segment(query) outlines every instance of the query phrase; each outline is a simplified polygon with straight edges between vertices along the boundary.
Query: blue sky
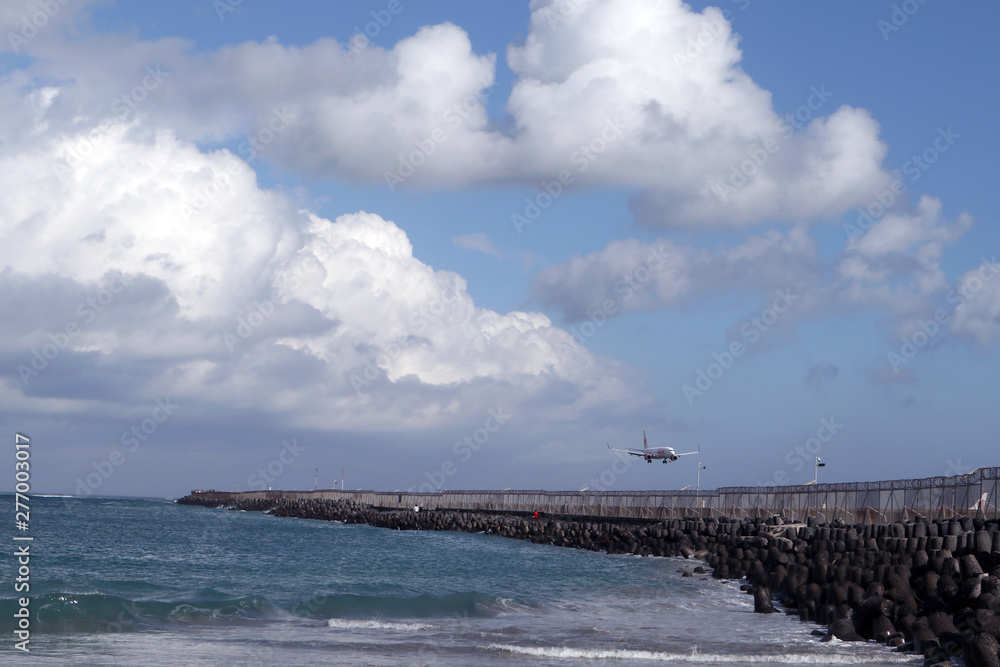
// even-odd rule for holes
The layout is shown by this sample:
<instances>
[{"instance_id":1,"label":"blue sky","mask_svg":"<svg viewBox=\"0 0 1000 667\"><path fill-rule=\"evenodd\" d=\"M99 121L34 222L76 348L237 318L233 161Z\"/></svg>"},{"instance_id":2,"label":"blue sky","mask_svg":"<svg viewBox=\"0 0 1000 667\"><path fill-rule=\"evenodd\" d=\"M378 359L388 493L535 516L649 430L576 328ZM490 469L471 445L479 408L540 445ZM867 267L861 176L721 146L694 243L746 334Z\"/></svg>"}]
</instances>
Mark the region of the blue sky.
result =
<instances>
[{"instance_id":1,"label":"blue sky","mask_svg":"<svg viewBox=\"0 0 1000 667\"><path fill-rule=\"evenodd\" d=\"M697 457L704 462L703 487L811 481L814 455L827 462L822 479L844 481L959 474L995 462L992 400L1000 324L994 172L997 44L987 33L999 11L990 3L708 3L566 1L495 5L443 2L296 3L293 8L257 2L73 2L57 10L24 0L1 11L0 168L9 187L0 197L1 423L36 438L35 484L51 493L178 495L194 487L253 488L265 476L275 488L312 488L316 467L325 488L345 469L349 488L679 488L694 482ZM667 466L620 464L603 445L639 447L644 428L652 442L703 453Z\"/></svg>"}]
</instances>

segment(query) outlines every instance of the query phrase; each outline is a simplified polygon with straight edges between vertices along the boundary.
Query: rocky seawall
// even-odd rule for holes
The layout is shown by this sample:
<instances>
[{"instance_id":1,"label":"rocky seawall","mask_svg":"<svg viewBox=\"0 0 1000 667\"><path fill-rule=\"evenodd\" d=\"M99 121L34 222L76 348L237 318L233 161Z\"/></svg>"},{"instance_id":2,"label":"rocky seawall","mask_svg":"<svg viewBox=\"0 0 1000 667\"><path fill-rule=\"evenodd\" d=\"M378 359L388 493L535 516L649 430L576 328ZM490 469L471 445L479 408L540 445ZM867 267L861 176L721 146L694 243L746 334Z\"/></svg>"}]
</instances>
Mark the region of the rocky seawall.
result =
<instances>
[{"instance_id":1,"label":"rocky seawall","mask_svg":"<svg viewBox=\"0 0 1000 667\"><path fill-rule=\"evenodd\" d=\"M744 589L754 595L756 612L773 611L772 599L802 620L828 627L815 634L846 640L876 640L898 650L921 653L929 665L949 665L951 657L960 657L971 667L1000 665L1000 521L968 517L932 520L919 517L904 523L847 525L841 522L792 524L775 517L768 519L691 518L660 521L568 516L546 516L468 511L441 511L386 510L347 500L244 499L230 500L186 496L177 503L267 512L277 516L341 521L402 530L446 530L492 534L539 543L619 554L695 558L706 561L716 579L747 579Z\"/></svg>"}]
</instances>

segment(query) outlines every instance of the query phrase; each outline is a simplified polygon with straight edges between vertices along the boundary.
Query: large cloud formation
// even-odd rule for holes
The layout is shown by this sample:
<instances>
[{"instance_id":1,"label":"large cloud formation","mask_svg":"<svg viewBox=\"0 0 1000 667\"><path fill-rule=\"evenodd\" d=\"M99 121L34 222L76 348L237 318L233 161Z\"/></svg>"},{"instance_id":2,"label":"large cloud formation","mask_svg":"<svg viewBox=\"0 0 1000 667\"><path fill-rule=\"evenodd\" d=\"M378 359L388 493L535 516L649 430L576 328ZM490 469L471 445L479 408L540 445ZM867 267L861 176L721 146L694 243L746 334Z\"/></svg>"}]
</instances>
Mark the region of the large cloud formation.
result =
<instances>
[{"instance_id":1,"label":"large cloud formation","mask_svg":"<svg viewBox=\"0 0 1000 667\"><path fill-rule=\"evenodd\" d=\"M515 77L506 105L509 122L499 123L486 112L496 87L496 55L476 53L465 30L449 23L421 28L391 48L346 46L327 38L299 48L268 39L197 55L184 40L135 41L117 34L60 39L87 8L85 1L62 8L28 39L10 41L6 48L35 58L29 67L12 71L0 83L1 132L13 195L5 200L8 248L29 248L37 261L23 267L24 254L5 260L15 273L69 277L91 286L112 270L155 280L182 316L198 322L223 319L243 310L305 257L325 257L323 278L294 276L294 304L283 319L305 328L277 340L286 349L337 364L359 362L392 347L381 371L393 382L412 377L430 386L471 381L483 374L554 372L570 378L566 361L552 358L551 325L538 314L484 315L471 306L460 277L423 270L398 234L371 231L380 225L370 216L324 222L255 187L249 164L260 156L312 175L405 187L457 187L487 183L538 183L570 170L574 187L623 186L636 190L632 209L640 221L658 227L706 227L835 217L867 200L890 179L880 167L887 147L878 139L878 126L866 111L845 106L821 82L802 92L802 104L789 115L778 114L768 93L740 68L739 40L718 8L696 12L678 0L535 2L524 44L510 46L505 57ZM575 319L613 298L625 308L671 307L699 294L738 287L767 291L795 285L812 294L813 312L850 304L887 308L901 318L919 316L947 286L939 266L942 247L961 236L972 221L941 222L940 204L927 199L914 212L892 211L831 262L819 262L813 239L802 228L754 234L729 249L697 250L660 241L667 255L636 289L621 282L645 263L653 248L631 239L545 270L533 280L535 298ZM975 304L963 302L954 325L959 333L984 341L993 329L992 285ZM428 334L428 318L405 320L408 309L434 306L449 294L444 322L461 324ZM5 6L0 21L16 33L37 7L26 0ZM538 339L496 360L488 351L511 336ZM162 341L163 350L204 346L187 334ZM225 151L207 152L195 146L228 141L238 142L239 159ZM370 245L343 236L347 229L381 242ZM100 211L81 223L72 211ZM382 283L406 275L403 290ZM364 300L370 295L389 299L378 308ZM323 292L340 294L337 304L322 302ZM437 354L459 344L465 354ZM270 319L261 329L282 333ZM142 219L142 229L121 221ZM345 296L361 288L366 298Z\"/></svg>"},{"instance_id":2,"label":"large cloud formation","mask_svg":"<svg viewBox=\"0 0 1000 667\"><path fill-rule=\"evenodd\" d=\"M553 400L571 415L630 396L615 363L594 357L540 313L499 313L475 306L460 275L436 270L416 259L406 234L396 224L364 211L329 220L292 207L284 196L258 187L253 170L227 150L207 153L165 131L144 130L137 122L112 123L103 133L61 134L47 140L25 141L0 153L0 173L10 194L0 199L0 283L30 306L30 313L3 337L6 395L29 413L63 408L88 409L103 396L113 403L158 395L291 414L297 424L320 428L380 429L434 426L500 400L509 406ZM68 381L81 374L103 379L101 388ZM129 368L127 381L111 371Z\"/></svg>"},{"instance_id":3,"label":"large cloud formation","mask_svg":"<svg viewBox=\"0 0 1000 667\"><path fill-rule=\"evenodd\" d=\"M878 126L866 111L843 105L821 82L802 92L801 106L780 115L768 94L741 69L737 37L717 7L695 12L678 0L578 0L572 3L533 1L531 22L524 44L508 48L507 61L516 78L506 103L507 121L499 124L486 110L496 91L496 56L476 54L465 30L449 23L425 27L388 49L370 45L360 50L326 38L299 48L272 40L228 46L206 55L192 55L183 40L135 43L110 37L85 53L62 41L41 40L27 44L41 60L37 71L62 82L61 95L47 116L52 124L98 123L112 102L144 79L143 66L156 62L170 78L142 107L141 113L195 142L224 141L265 129L277 108L294 99L299 116L271 145L268 158L314 176L387 184L391 187L453 187L497 183L539 184L569 170L575 187L622 186L637 190L633 210L640 220L652 226L738 226L768 220L799 220L833 216L863 203L890 178L880 167L887 148L878 138Z\"/></svg>"}]
</instances>

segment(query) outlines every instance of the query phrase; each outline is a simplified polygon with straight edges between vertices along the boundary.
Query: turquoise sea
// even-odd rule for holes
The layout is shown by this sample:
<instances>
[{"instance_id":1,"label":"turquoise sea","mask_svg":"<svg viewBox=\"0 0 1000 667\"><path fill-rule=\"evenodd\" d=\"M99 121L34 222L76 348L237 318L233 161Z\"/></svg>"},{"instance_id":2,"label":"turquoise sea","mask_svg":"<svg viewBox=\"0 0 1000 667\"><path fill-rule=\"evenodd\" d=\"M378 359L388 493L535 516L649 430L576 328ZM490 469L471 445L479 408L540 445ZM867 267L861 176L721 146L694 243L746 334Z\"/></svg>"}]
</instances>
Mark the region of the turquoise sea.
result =
<instances>
[{"instance_id":1,"label":"turquoise sea","mask_svg":"<svg viewBox=\"0 0 1000 667\"><path fill-rule=\"evenodd\" d=\"M815 627L783 614L754 615L750 597L738 590L739 583L681 576L680 568L699 565L690 561L603 554L541 545L480 534L400 531L173 504L170 500L33 497L31 501L31 654L15 650L12 619L0 650L0 663L24 665L576 665L921 664L921 660L873 644L820 643L808 633ZM14 619L16 562L8 556L0 607L3 618ZM5 520L13 526L14 498L4 496Z\"/></svg>"}]
</instances>

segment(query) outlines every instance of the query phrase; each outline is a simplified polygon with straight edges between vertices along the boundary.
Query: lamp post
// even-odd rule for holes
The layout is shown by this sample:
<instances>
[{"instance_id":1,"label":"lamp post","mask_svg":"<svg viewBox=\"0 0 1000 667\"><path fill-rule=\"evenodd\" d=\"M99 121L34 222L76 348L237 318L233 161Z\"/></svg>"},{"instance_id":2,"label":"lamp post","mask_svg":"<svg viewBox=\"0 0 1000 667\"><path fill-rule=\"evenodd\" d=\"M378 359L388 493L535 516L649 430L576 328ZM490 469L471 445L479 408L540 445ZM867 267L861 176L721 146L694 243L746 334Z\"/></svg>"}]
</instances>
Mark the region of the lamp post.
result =
<instances>
[{"instance_id":1,"label":"lamp post","mask_svg":"<svg viewBox=\"0 0 1000 667\"><path fill-rule=\"evenodd\" d=\"M814 477L813 484L818 483L818 471L819 467L825 467L825 463L821 461L820 457L816 456L815 459Z\"/></svg>"},{"instance_id":2,"label":"lamp post","mask_svg":"<svg viewBox=\"0 0 1000 667\"><path fill-rule=\"evenodd\" d=\"M701 462L698 462L697 473L697 482L696 491L700 491L700 471L707 469L707 467L703 466Z\"/></svg>"}]
</instances>

